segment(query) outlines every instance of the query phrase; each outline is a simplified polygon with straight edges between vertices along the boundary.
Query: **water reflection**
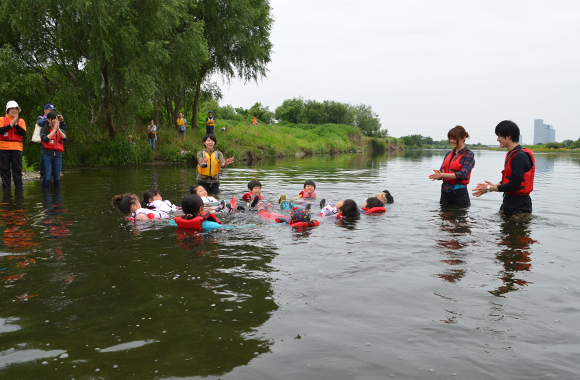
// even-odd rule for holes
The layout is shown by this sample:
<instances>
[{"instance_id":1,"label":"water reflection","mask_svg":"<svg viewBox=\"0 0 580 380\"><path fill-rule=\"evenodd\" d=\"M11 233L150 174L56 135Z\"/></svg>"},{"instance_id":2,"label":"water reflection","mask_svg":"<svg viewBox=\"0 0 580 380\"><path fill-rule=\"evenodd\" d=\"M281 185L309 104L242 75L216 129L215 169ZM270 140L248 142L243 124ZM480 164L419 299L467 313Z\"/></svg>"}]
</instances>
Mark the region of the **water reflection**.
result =
<instances>
[{"instance_id":1,"label":"water reflection","mask_svg":"<svg viewBox=\"0 0 580 380\"><path fill-rule=\"evenodd\" d=\"M505 268L497 275L504 283L490 293L496 296L502 296L507 293L518 290L531 283L524 279L524 274L532 269L531 258L531 246L538 241L530 239L530 227L531 219L518 221L510 220L502 222L501 229L502 240L500 244L504 248L495 256Z\"/></svg>"},{"instance_id":2,"label":"water reflection","mask_svg":"<svg viewBox=\"0 0 580 380\"><path fill-rule=\"evenodd\" d=\"M535 160L536 169L536 173L548 173L554 171L554 166L556 159L557 154L538 154L534 156Z\"/></svg>"},{"instance_id":3,"label":"water reflection","mask_svg":"<svg viewBox=\"0 0 580 380\"><path fill-rule=\"evenodd\" d=\"M36 260L27 252L0 255L4 299L16 301L0 307L0 320L10 325L0 330L0 378L80 378L94 372L98 377L141 378L167 377L219 376L247 364L255 357L270 351L272 342L255 333L277 308L273 296L269 264L276 252L253 234L243 235L245 230L201 235L191 231L178 231L173 227L157 225L152 230L141 230L139 236L132 236L133 225L123 223L105 234L93 232L96 225L107 224L113 227L119 215L112 213L109 220L100 211L97 222L94 214L74 213L74 222L59 190L42 192L42 209L31 224L22 205L11 198L4 198L0 219L6 237L15 235L13 229L30 234L30 239L21 237L11 250L20 252L36 245ZM37 235L43 236L41 243L32 238Z\"/></svg>"},{"instance_id":4,"label":"water reflection","mask_svg":"<svg viewBox=\"0 0 580 380\"><path fill-rule=\"evenodd\" d=\"M465 254L462 250L470 244L463 237L471 234L470 221L468 217L468 210L465 208L460 208L456 206L445 206L440 208L439 215L440 220L439 229L444 234L439 234L436 241L439 253L445 257L440 261L449 267L445 271L435 275L445 281L453 283L460 281L465 276L467 272L465 268Z\"/></svg>"}]
</instances>

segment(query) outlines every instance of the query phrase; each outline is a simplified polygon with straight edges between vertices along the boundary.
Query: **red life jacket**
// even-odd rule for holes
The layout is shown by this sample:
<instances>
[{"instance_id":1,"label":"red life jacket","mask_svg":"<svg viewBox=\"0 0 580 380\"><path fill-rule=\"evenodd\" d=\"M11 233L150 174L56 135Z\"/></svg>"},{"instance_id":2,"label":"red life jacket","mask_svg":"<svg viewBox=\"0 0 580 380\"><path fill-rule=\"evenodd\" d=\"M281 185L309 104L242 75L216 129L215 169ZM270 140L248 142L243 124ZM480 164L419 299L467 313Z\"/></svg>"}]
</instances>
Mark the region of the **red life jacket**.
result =
<instances>
[{"instance_id":1,"label":"red life jacket","mask_svg":"<svg viewBox=\"0 0 580 380\"><path fill-rule=\"evenodd\" d=\"M0 140L3 141L7 141L22 142L23 138L20 134L16 133L16 129L15 128L11 128L6 132L0 135ZM4 118L4 127L8 126L10 125L10 121L7 115Z\"/></svg>"},{"instance_id":2,"label":"red life jacket","mask_svg":"<svg viewBox=\"0 0 580 380\"><path fill-rule=\"evenodd\" d=\"M53 136L48 142L42 142L42 147L45 149L51 150L55 150L59 152L63 152L64 150L63 142L61 134L57 131Z\"/></svg>"},{"instance_id":3,"label":"red life jacket","mask_svg":"<svg viewBox=\"0 0 580 380\"><path fill-rule=\"evenodd\" d=\"M315 192L309 193L305 191L301 191L298 196L304 199L309 199L307 198L315 199L316 197L316 196Z\"/></svg>"},{"instance_id":4,"label":"red life jacket","mask_svg":"<svg viewBox=\"0 0 580 380\"><path fill-rule=\"evenodd\" d=\"M205 212L200 216L198 216L191 219L187 219L180 217L173 218L179 228L192 229L196 229L201 230L203 221L206 220L212 221L221 224L221 223L214 215L210 213Z\"/></svg>"},{"instance_id":5,"label":"red life jacket","mask_svg":"<svg viewBox=\"0 0 580 380\"><path fill-rule=\"evenodd\" d=\"M524 173L522 180L517 191L507 192L507 194L514 195L529 195L533 190L533 185L535 173L535 159L532 153L532 151L527 148L521 148L521 150L529 155L532 161L532 168L528 171ZM512 173L512 168L511 164L513 157L517 154L520 149L512 149L514 150L507 152L504 166L504 170L502 172L502 185L509 183Z\"/></svg>"},{"instance_id":6,"label":"red life jacket","mask_svg":"<svg viewBox=\"0 0 580 380\"><path fill-rule=\"evenodd\" d=\"M369 209L365 208L361 208L364 210L366 214L381 213L385 213L386 211L387 210L383 207L373 207Z\"/></svg>"},{"instance_id":7,"label":"red life jacket","mask_svg":"<svg viewBox=\"0 0 580 380\"><path fill-rule=\"evenodd\" d=\"M310 227L319 226L320 224L321 223L317 220L313 220L315 221L303 222L294 222L296 223L289 222L289 225L293 227L294 228L299 228Z\"/></svg>"},{"instance_id":8,"label":"red life jacket","mask_svg":"<svg viewBox=\"0 0 580 380\"><path fill-rule=\"evenodd\" d=\"M465 149L463 153L457 154L452 160L453 153L449 153L443 163L442 168L443 173L455 173L461 171L463 167L459 160L470 150ZM468 174L467 179L453 179L443 178L443 182L454 184L466 185L470 183L471 170Z\"/></svg>"},{"instance_id":9,"label":"red life jacket","mask_svg":"<svg viewBox=\"0 0 580 380\"><path fill-rule=\"evenodd\" d=\"M243 198L243 200L247 202L251 202L253 200L256 195L250 192L248 192L244 194L242 198ZM261 194L257 196L260 198L258 199L262 200L263 198Z\"/></svg>"}]
</instances>

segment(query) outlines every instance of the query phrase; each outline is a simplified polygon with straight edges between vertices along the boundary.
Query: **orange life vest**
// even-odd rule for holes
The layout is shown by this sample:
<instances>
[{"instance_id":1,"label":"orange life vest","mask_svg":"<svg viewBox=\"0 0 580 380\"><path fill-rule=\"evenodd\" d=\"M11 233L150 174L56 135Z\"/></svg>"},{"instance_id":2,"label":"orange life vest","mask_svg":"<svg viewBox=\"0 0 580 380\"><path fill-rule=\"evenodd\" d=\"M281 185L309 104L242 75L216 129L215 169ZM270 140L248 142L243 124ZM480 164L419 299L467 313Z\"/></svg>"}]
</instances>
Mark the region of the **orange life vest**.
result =
<instances>
[{"instance_id":1,"label":"orange life vest","mask_svg":"<svg viewBox=\"0 0 580 380\"><path fill-rule=\"evenodd\" d=\"M529 155L532 161L532 168L528 171L524 173L522 180L517 191L507 192L507 194L514 195L529 195L533 190L533 185L535 173L535 159L533 155L532 151L527 148L521 148L521 150ZM504 170L502 172L502 184L504 185L510 182L510 180L512 173L512 168L511 163L514 156L518 153L520 149L512 149L514 150L507 152L504 166Z\"/></svg>"},{"instance_id":2,"label":"orange life vest","mask_svg":"<svg viewBox=\"0 0 580 380\"><path fill-rule=\"evenodd\" d=\"M24 137L17 133L15 128L11 128L6 132L0 135L0 141L22 142ZM3 127L9 126L11 121L8 117L7 115L3 118L4 120Z\"/></svg>"},{"instance_id":3,"label":"orange life vest","mask_svg":"<svg viewBox=\"0 0 580 380\"><path fill-rule=\"evenodd\" d=\"M452 160L453 153L449 153L443 163L442 168L443 173L455 173L461 171L463 167L459 160L470 150L466 149L463 153L455 155ZM454 184L465 185L469 184L470 181L471 171L468 174L467 179L453 179L443 178L443 182Z\"/></svg>"}]
</instances>

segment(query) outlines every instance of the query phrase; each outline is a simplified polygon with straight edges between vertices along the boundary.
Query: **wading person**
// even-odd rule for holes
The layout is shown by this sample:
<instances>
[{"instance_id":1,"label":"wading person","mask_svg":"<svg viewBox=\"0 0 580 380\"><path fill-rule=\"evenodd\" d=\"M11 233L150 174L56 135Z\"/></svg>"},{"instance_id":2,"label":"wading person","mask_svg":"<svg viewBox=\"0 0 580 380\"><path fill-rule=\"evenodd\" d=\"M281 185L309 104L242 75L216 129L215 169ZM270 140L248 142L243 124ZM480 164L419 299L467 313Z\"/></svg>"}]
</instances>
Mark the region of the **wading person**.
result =
<instances>
[{"instance_id":1,"label":"wading person","mask_svg":"<svg viewBox=\"0 0 580 380\"><path fill-rule=\"evenodd\" d=\"M434 170L433 174L429 175L430 180L443 180L441 191L440 203L442 206L451 205L456 205L462 207L466 207L470 206L470 200L468 191L466 186L469 184L471 172L475 164L474 155L472 151L465 147L465 141L469 136L465 129L461 126L457 126L448 131L449 144L453 149L446 154L440 170Z\"/></svg>"},{"instance_id":2,"label":"wading person","mask_svg":"<svg viewBox=\"0 0 580 380\"><path fill-rule=\"evenodd\" d=\"M215 122L216 121L211 110L208 112L208 116L206 119L206 134L208 135L212 135L214 134Z\"/></svg>"},{"instance_id":3,"label":"wading person","mask_svg":"<svg viewBox=\"0 0 580 380\"><path fill-rule=\"evenodd\" d=\"M42 151L41 162L43 167L44 175L42 185L45 189L49 187L51 177L52 177L54 187L56 188L60 187L60 174L62 167L62 153L64 150L64 142L68 139L64 132L60 128L59 121L56 113L51 111L47 115L47 121L41 130L40 134L42 143L41 142Z\"/></svg>"},{"instance_id":4,"label":"wading person","mask_svg":"<svg viewBox=\"0 0 580 380\"><path fill-rule=\"evenodd\" d=\"M176 121L177 126L179 134L183 137L183 141L185 141L185 134L187 125L187 121L183 116L182 112L179 112L179 117Z\"/></svg>"},{"instance_id":5,"label":"wading person","mask_svg":"<svg viewBox=\"0 0 580 380\"><path fill-rule=\"evenodd\" d=\"M47 122L47 116L50 111L57 112L56 107L51 103L49 103L44 106L44 115L38 116L37 121L37 125L41 128L43 128ZM59 120L59 129L63 132L66 128L66 124L62 115L58 114L57 116ZM40 175L42 179L44 176L44 171L42 161L40 163ZM41 147L41 155L42 153L42 145ZM39 142L42 144L42 141Z\"/></svg>"},{"instance_id":6,"label":"wading person","mask_svg":"<svg viewBox=\"0 0 580 380\"><path fill-rule=\"evenodd\" d=\"M22 142L26 132L25 120L19 118L19 114L21 110L16 101L9 101L6 105L6 115L0 119L0 171L2 182L2 190L10 189L11 185L11 171L16 189L23 189L22 174L22 152L23 146Z\"/></svg>"},{"instance_id":7,"label":"wading person","mask_svg":"<svg viewBox=\"0 0 580 380\"><path fill-rule=\"evenodd\" d=\"M213 135L207 135L202 138L205 149L198 152L197 157L198 162L197 173L197 184L203 186L209 194L219 194L219 173L222 167L224 167L234 162L234 157L231 157L226 160L221 152L213 149L217 141L216 137Z\"/></svg>"},{"instance_id":8,"label":"wading person","mask_svg":"<svg viewBox=\"0 0 580 380\"><path fill-rule=\"evenodd\" d=\"M157 138L156 131L157 133L157 127L158 126L154 125L154 120L152 119L147 129L148 137L148 141L153 151L155 151L155 142Z\"/></svg>"},{"instance_id":9,"label":"wading person","mask_svg":"<svg viewBox=\"0 0 580 380\"><path fill-rule=\"evenodd\" d=\"M495 131L500 147L508 149L504 163L504 168L501 182L497 184L487 181L478 184L472 192L474 196L478 197L488 192L494 192L496 191L504 193L503 201L500 211L507 217L519 214L528 214L532 212L532 202L529 194L533 191L533 186L535 171L535 160L531 151L526 148L522 148L519 144L520 131L518 126L512 121L506 120L501 122L496 126Z\"/></svg>"}]
</instances>

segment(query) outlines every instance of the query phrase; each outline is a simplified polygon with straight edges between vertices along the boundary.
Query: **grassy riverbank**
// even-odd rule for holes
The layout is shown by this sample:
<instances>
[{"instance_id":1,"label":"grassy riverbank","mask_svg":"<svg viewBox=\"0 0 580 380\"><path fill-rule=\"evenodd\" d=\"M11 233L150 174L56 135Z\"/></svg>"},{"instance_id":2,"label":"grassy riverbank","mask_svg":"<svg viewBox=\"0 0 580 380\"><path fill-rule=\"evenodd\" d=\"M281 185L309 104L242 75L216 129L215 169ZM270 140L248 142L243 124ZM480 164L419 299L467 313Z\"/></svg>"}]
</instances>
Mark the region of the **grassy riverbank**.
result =
<instances>
[{"instance_id":1,"label":"grassy riverbank","mask_svg":"<svg viewBox=\"0 0 580 380\"><path fill-rule=\"evenodd\" d=\"M349 125L331 124L320 125L296 124L253 125L234 121L222 120L217 122L215 133L218 141L216 148L228 156L234 156L236 160L256 160L268 158L369 151L399 150L403 148L402 140L391 137L365 137L358 128ZM175 128L159 128L156 151L152 152L148 144L145 125L142 131L135 131L131 134L134 145L127 136L119 136L111 141L74 144L74 130L70 128L71 141L66 146L66 151L63 156L63 167L89 166L94 167L146 163L155 159L171 162L194 162L196 153L203 148L201 141L206 129L198 127L195 131L188 129L184 141ZM24 155L29 163L37 166L40 159L40 147L28 141L24 148Z\"/></svg>"}]
</instances>

